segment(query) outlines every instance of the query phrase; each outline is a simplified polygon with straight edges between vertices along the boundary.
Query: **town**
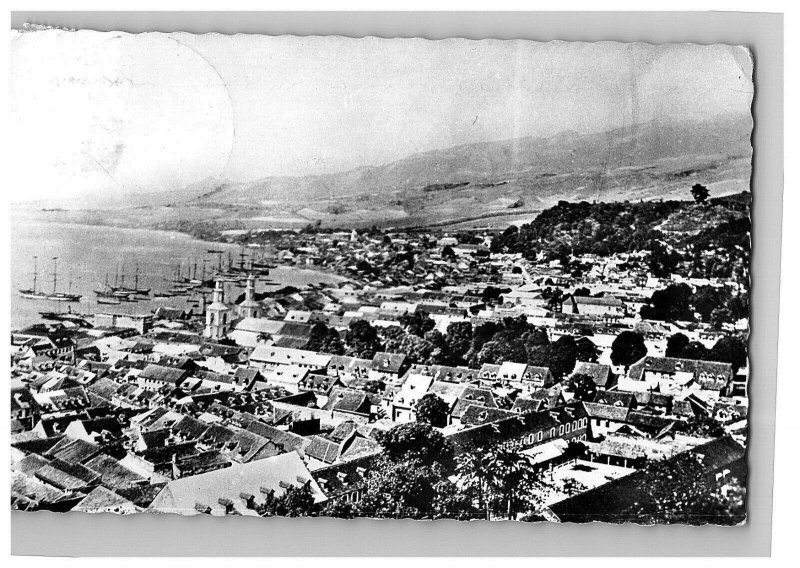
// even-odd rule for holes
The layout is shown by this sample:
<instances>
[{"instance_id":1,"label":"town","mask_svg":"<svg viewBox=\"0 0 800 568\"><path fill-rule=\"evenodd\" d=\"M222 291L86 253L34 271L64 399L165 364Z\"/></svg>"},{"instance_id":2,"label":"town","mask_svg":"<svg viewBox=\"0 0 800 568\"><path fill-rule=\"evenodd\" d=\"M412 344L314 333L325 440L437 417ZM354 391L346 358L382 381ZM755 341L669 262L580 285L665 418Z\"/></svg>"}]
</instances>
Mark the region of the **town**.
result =
<instances>
[{"instance_id":1,"label":"town","mask_svg":"<svg viewBox=\"0 0 800 568\"><path fill-rule=\"evenodd\" d=\"M151 313L131 314L102 311L90 316L32 325L11 333L12 509L127 513L142 512L222 515L488 519L568 522L613 521L740 524L744 519L749 372L747 363L749 234L749 194L708 200L707 191L693 191L694 200L621 204L559 203L528 224L503 229L307 228L233 235L228 238L276 266L330 271L344 278L340 284L268 287L268 270L247 271L235 279L218 272L208 285L209 301L192 310L164 306Z\"/></svg>"}]
</instances>

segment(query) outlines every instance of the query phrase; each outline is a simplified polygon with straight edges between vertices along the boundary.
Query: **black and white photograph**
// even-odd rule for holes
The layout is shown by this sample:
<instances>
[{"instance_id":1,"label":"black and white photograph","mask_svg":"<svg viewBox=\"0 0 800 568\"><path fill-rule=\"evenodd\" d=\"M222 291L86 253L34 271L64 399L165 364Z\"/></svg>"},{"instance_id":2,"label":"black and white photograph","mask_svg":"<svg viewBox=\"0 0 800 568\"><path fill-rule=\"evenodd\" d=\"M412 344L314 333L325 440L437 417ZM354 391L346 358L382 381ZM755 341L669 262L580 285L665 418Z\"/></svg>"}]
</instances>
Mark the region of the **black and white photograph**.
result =
<instances>
[{"instance_id":1,"label":"black and white photograph","mask_svg":"<svg viewBox=\"0 0 800 568\"><path fill-rule=\"evenodd\" d=\"M759 394L749 383L751 209L753 54L745 45L299 36L106 32L27 25L10 33L10 171L26 183L10 192L10 489L12 510L93 513L591 523L742 525L747 522L749 400Z\"/></svg>"}]
</instances>

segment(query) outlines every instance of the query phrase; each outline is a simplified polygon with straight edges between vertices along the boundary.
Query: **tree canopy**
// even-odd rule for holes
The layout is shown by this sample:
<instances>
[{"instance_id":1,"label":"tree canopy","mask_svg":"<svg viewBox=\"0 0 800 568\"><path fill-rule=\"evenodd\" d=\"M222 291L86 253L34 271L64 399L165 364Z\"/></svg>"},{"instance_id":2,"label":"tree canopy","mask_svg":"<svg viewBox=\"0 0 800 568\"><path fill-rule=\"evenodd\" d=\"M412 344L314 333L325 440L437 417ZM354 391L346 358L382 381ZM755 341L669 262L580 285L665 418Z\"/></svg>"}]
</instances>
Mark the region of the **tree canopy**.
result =
<instances>
[{"instance_id":1,"label":"tree canopy","mask_svg":"<svg viewBox=\"0 0 800 568\"><path fill-rule=\"evenodd\" d=\"M441 428L446 426L449 414L449 409L445 401L433 393L426 393L419 401L416 406L415 413L417 422L429 424L434 427Z\"/></svg>"},{"instance_id":2,"label":"tree canopy","mask_svg":"<svg viewBox=\"0 0 800 568\"><path fill-rule=\"evenodd\" d=\"M623 365L627 367L639 360L647 354L647 349L642 335L633 331L622 331L612 343L611 356L612 363L616 365Z\"/></svg>"}]
</instances>

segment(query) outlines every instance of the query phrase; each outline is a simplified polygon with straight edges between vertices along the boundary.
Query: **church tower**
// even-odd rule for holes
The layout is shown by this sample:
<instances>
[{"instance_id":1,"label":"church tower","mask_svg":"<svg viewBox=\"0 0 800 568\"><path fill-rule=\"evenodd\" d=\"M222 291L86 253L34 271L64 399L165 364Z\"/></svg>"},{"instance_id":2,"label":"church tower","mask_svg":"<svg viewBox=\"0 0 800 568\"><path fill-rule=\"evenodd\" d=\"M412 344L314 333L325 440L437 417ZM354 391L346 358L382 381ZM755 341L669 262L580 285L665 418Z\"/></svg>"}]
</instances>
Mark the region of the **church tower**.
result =
<instances>
[{"instance_id":1,"label":"church tower","mask_svg":"<svg viewBox=\"0 0 800 568\"><path fill-rule=\"evenodd\" d=\"M217 281L213 296L213 301L206 309L206 321L205 336L212 339L223 339L228 332L231 321L231 309L225 302L225 293L224 286L222 281Z\"/></svg>"},{"instance_id":2,"label":"church tower","mask_svg":"<svg viewBox=\"0 0 800 568\"><path fill-rule=\"evenodd\" d=\"M256 291L255 293L256 282L254 277L251 273L248 277L245 290L245 299L237 306L238 316L241 318L257 318L261 316L260 304L255 299Z\"/></svg>"}]
</instances>

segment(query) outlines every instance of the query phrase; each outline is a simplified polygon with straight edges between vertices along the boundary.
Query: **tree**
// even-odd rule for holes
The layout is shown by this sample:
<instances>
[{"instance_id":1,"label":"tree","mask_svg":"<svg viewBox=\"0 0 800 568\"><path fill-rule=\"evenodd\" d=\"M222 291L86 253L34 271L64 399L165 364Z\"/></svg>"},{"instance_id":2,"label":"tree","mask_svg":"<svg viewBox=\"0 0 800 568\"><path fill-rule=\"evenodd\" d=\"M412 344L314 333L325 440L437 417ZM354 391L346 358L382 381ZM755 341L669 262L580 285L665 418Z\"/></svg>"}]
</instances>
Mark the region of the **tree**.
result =
<instances>
[{"instance_id":1,"label":"tree","mask_svg":"<svg viewBox=\"0 0 800 568\"><path fill-rule=\"evenodd\" d=\"M406 334L397 351L405 354L408 362L412 364L427 364L435 349L434 345L422 337L412 334Z\"/></svg>"},{"instance_id":2,"label":"tree","mask_svg":"<svg viewBox=\"0 0 800 568\"><path fill-rule=\"evenodd\" d=\"M733 336L726 336L719 339L712 348L708 354L708 359L713 361L726 362L731 363L734 374L747 363L747 348L745 343L740 338Z\"/></svg>"},{"instance_id":3,"label":"tree","mask_svg":"<svg viewBox=\"0 0 800 568\"><path fill-rule=\"evenodd\" d=\"M640 311L642 318L649 319L666 321L681 320L694 320L691 308L692 288L686 284L682 283L681 284L669 285L665 289L655 291L652 296L648 305L642 307Z\"/></svg>"},{"instance_id":4,"label":"tree","mask_svg":"<svg viewBox=\"0 0 800 568\"><path fill-rule=\"evenodd\" d=\"M716 438L725 435L725 429L715 420L703 412L691 418L687 421L677 423L680 430L688 435L706 438L711 437Z\"/></svg>"},{"instance_id":5,"label":"tree","mask_svg":"<svg viewBox=\"0 0 800 568\"><path fill-rule=\"evenodd\" d=\"M448 405L434 393L426 393L419 401L416 406L415 413L417 422L428 424L434 427L441 428L445 427L447 424L449 413Z\"/></svg>"},{"instance_id":6,"label":"tree","mask_svg":"<svg viewBox=\"0 0 800 568\"><path fill-rule=\"evenodd\" d=\"M412 314L405 314L399 318L399 321L407 333L415 335L419 337L424 337L425 333L431 330L435 327L435 323L426 312L420 311Z\"/></svg>"},{"instance_id":7,"label":"tree","mask_svg":"<svg viewBox=\"0 0 800 568\"><path fill-rule=\"evenodd\" d=\"M398 425L388 431L376 433L376 439L384 449L386 455L394 461L407 460L415 460L424 465L430 465L436 462L446 467L452 467L454 451L452 444L437 430L427 423L414 422Z\"/></svg>"},{"instance_id":8,"label":"tree","mask_svg":"<svg viewBox=\"0 0 800 568\"><path fill-rule=\"evenodd\" d=\"M488 286L482 291L481 296L483 303L489 305L502 302L502 293L504 293L504 289L499 288L492 286Z\"/></svg>"},{"instance_id":9,"label":"tree","mask_svg":"<svg viewBox=\"0 0 800 568\"><path fill-rule=\"evenodd\" d=\"M567 461L576 461L584 457L587 453L588 449L586 445L580 442L574 440L569 442L564 452L563 456L569 460Z\"/></svg>"},{"instance_id":10,"label":"tree","mask_svg":"<svg viewBox=\"0 0 800 568\"><path fill-rule=\"evenodd\" d=\"M484 345L477 357L477 366L484 364L501 364L508 361L512 362L521 363L527 362L528 354L524 344L517 338L511 338L504 334L496 334L495 338L485 344Z\"/></svg>"},{"instance_id":11,"label":"tree","mask_svg":"<svg viewBox=\"0 0 800 568\"><path fill-rule=\"evenodd\" d=\"M492 509L498 512L503 512L509 520L513 519L518 511L537 507L540 503L536 490L538 485L536 475L536 470L530 457L515 450L501 446L496 446L488 451L486 456L487 486L490 501L493 505Z\"/></svg>"},{"instance_id":12,"label":"tree","mask_svg":"<svg viewBox=\"0 0 800 568\"><path fill-rule=\"evenodd\" d=\"M667 357L680 357L683 350L690 342L689 338L684 334L679 332L670 336L668 340L665 355Z\"/></svg>"},{"instance_id":13,"label":"tree","mask_svg":"<svg viewBox=\"0 0 800 568\"><path fill-rule=\"evenodd\" d=\"M373 462L365 479L364 494L357 506L359 516L424 519L450 518L463 519L475 518L476 513L467 496L463 495L449 478L451 472L438 463L427 465L413 459L396 461L386 455Z\"/></svg>"},{"instance_id":14,"label":"tree","mask_svg":"<svg viewBox=\"0 0 800 568\"><path fill-rule=\"evenodd\" d=\"M686 359L703 360L708 360L709 352L707 348L700 342L695 341L687 344L681 352L681 357Z\"/></svg>"},{"instance_id":15,"label":"tree","mask_svg":"<svg viewBox=\"0 0 800 568\"><path fill-rule=\"evenodd\" d=\"M341 340L337 331L330 328L322 322L317 322L312 327L309 335L309 339L303 349L335 355L343 355L345 351L345 347Z\"/></svg>"},{"instance_id":16,"label":"tree","mask_svg":"<svg viewBox=\"0 0 800 568\"><path fill-rule=\"evenodd\" d=\"M647 353L647 349L642 335L633 331L623 331L617 337L612 344L611 355L611 360L614 365L623 365L627 368L632 364L644 357Z\"/></svg>"},{"instance_id":17,"label":"tree","mask_svg":"<svg viewBox=\"0 0 800 568\"><path fill-rule=\"evenodd\" d=\"M448 326L445 337L445 341L452 357L453 357L457 364L463 364L466 356L471 346L473 334L472 325L470 321L451 322Z\"/></svg>"},{"instance_id":18,"label":"tree","mask_svg":"<svg viewBox=\"0 0 800 568\"><path fill-rule=\"evenodd\" d=\"M346 519L350 519L358 516L359 511L357 506L351 502L340 499L330 499L325 505L321 512L321 516Z\"/></svg>"},{"instance_id":19,"label":"tree","mask_svg":"<svg viewBox=\"0 0 800 568\"><path fill-rule=\"evenodd\" d=\"M281 496L276 496L274 490L265 496L265 502L260 507L258 512L263 516L286 516L290 517L309 516L316 512L316 506L314 500L314 495L311 489L309 481L300 486L290 485Z\"/></svg>"},{"instance_id":20,"label":"tree","mask_svg":"<svg viewBox=\"0 0 800 568\"><path fill-rule=\"evenodd\" d=\"M386 328L382 328L380 332L384 343L384 351L393 353L402 352L401 347L403 342L408 334L400 327L395 325Z\"/></svg>"},{"instance_id":21,"label":"tree","mask_svg":"<svg viewBox=\"0 0 800 568\"><path fill-rule=\"evenodd\" d=\"M510 519L523 509L534 508L540 504L537 492L538 487L535 468L529 457L510 448L483 443L474 445L459 455L456 470L458 478L457 485L464 495L468 496L484 514L487 520L491 520L492 513L503 515Z\"/></svg>"},{"instance_id":22,"label":"tree","mask_svg":"<svg viewBox=\"0 0 800 568\"><path fill-rule=\"evenodd\" d=\"M589 402L593 400L597 392L597 386L593 379L590 375L578 373L571 378L569 389L573 392L575 399L585 402Z\"/></svg>"},{"instance_id":23,"label":"tree","mask_svg":"<svg viewBox=\"0 0 800 568\"><path fill-rule=\"evenodd\" d=\"M699 313L703 321L710 321L712 315L715 310L725 305L730 298L730 294L724 289L711 286L700 286L694 293L691 300L695 311Z\"/></svg>"},{"instance_id":24,"label":"tree","mask_svg":"<svg viewBox=\"0 0 800 568\"><path fill-rule=\"evenodd\" d=\"M705 203L708 198L710 193L707 187L701 184L697 183L692 186L691 191L693 197L696 203L700 204Z\"/></svg>"},{"instance_id":25,"label":"tree","mask_svg":"<svg viewBox=\"0 0 800 568\"><path fill-rule=\"evenodd\" d=\"M441 257L445 259L455 259L456 255L453 249L450 245L445 245L442 250L441 253Z\"/></svg>"},{"instance_id":26,"label":"tree","mask_svg":"<svg viewBox=\"0 0 800 568\"><path fill-rule=\"evenodd\" d=\"M642 475L637 477L636 494L639 498L633 508L638 521L644 523L676 523L696 525L709 523L726 524L735 524L744 520L745 511L741 492L724 493L719 485L708 477L702 465L694 454L685 453L659 462L652 462L645 467ZM732 480L735 486L739 480Z\"/></svg>"},{"instance_id":27,"label":"tree","mask_svg":"<svg viewBox=\"0 0 800 568\"><path fill-rule=\"evenodd\" d=\"M577 348L575 340L571 335L564 335L554 342L550 344L549 363L548 365L553 375L557 380L572 372L575 366L577 359Z\"/></svg>"},{"instance_id":28,"label":"tree","mask_svg":"<svg viewBox=\"0 0 800 568\"><path fill-rule=\"evenodd\" d=\"M583 336L576 340L576 350L577 361L586 362L597 362L600 355L600 351L593 341L587 337Z\"/></svg>"},{"instance_id":29,"label":"tree","mask_svg":"<svg viewBox=\"0 0 800 568\"><path fill-rule=\"evenodd\" d=\"M381 348L376 329L368 322L364 320L356 320L350 323L345 338L347 345L347 355L368 359L372 359Z\"/></svg>"}]
</instances>

